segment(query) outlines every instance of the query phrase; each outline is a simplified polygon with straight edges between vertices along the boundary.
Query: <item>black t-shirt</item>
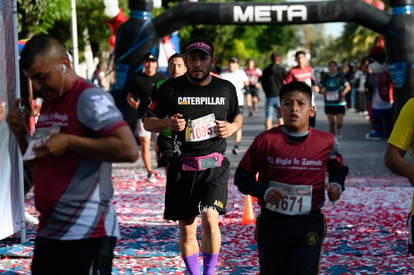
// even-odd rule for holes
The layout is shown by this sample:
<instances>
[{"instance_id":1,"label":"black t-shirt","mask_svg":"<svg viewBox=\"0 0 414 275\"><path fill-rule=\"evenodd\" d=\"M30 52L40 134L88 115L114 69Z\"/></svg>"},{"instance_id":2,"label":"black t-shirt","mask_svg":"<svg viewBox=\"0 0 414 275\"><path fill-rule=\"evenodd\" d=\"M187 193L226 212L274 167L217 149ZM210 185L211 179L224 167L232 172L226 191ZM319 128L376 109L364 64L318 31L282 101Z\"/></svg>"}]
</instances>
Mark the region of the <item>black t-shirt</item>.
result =
<instances>
[{"instance_id":1,"label":"black t-shirt","mask_svg":"<svg viewBox=\"0 0 414 275\"><path fill-rule=\"evenodd\" d=\"M270 97L278 97L280 93L280 88L282 87L286 72L285 72L284 68L275 63L273 63L269 65L263 70L263 72L261 80L262 86L267 98Z\"/></svg>"},{"instance_id":2,"label":"black t-shirt","mask_svg":"<svg viewBox=\"0 0 414 275\"><path fill-rule=\"evenodd\" d=\"M144 73L140 71L135 77L133 81L129 92L133 95L136 100L140 99L140 103L138 109L138 118L145 118L145 113L147 109L150 102L150 98L152 94L156 87L157 82L167 78L168 77L158 72L157 72L152 76L148 76Z\"/></svg>"},{"instance_id":3,"label":"black t-shirt","mask_svg":"<svg viewBox=\"0 0 414 275\"><path fill-rule=\"evenodd\" d=\"M218 137L213 137L200 141L189 141L189 136L192 134L189 128L189 120L193 120L212 114L214 114L216 120L233 122L234 118L240 114L238 103L236 90L230 82L214 77L208 85L200 87L192 85L184 76L167 80L158 88L157 95L153 99L156 103L152 111L147 113L147 116L155 116L159 118L164 118L179 113L187 120L186 130L179 132L172 132L172 136L174 144L173 151L178 155L183 154L189 156L199 156L209 154L215 152L224 153L226 149L226 140Z\"/></svg>"}]
</instances>

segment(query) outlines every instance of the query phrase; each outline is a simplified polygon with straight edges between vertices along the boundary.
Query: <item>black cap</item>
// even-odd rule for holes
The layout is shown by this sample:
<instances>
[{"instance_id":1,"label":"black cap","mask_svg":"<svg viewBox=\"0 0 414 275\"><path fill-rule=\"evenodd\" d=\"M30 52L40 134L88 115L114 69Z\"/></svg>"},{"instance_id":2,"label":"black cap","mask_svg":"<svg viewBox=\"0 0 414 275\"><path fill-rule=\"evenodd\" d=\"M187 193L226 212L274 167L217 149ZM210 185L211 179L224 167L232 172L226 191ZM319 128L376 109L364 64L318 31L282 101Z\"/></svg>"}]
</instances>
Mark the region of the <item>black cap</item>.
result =
<instances>
[{"instance_id":1,"label":"black cap","mask_svg":"<svg viewBox=\"0 0 414 275\"><path fill-rule=\"evenodd\" d=\"M271 61L281 60L280 59L280 57L278 53L275 52L271 54Z\"/></svg>"},{"instance_id":2,"label":"black cap","mask_svg":"<svg viewBox=\"0 0 414 275\"><path fill-rule=\"evenodd\" d=\"M144 55L144 60L158 61L157 60L157 58L153 53L149 52Z\"/></svg>"}]
</instances>

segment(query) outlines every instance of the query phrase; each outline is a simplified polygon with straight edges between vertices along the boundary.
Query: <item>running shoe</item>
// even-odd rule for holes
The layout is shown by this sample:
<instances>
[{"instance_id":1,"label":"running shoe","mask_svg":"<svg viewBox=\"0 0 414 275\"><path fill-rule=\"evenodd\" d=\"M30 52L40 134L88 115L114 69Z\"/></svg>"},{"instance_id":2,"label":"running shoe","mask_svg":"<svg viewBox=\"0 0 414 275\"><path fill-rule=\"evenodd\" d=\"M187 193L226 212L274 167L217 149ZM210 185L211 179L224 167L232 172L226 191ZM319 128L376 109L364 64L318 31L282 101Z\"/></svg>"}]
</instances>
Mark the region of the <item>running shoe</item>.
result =
<instances>
[{"instance_id":1,"label":"running shoe","mask_svg":"<svg viewBox=\"0 0 414 275\"><path fill-rule=\"evenodd\" d=\"M366 139L371 140L381 140L382 138L382 136L380 132L373 130L372 131L366 134Z\"/></svg>"},{"instance_id":2,"label":"running shoe","mask_svg":"<svg viewBox=\"0 0 414 275\"><path fill-rule=\"evenodd\" d=\"M152 171L148 171L147 181L150 183L155 183L157 180L153 172Z\"/></svg>"}]
</instances>

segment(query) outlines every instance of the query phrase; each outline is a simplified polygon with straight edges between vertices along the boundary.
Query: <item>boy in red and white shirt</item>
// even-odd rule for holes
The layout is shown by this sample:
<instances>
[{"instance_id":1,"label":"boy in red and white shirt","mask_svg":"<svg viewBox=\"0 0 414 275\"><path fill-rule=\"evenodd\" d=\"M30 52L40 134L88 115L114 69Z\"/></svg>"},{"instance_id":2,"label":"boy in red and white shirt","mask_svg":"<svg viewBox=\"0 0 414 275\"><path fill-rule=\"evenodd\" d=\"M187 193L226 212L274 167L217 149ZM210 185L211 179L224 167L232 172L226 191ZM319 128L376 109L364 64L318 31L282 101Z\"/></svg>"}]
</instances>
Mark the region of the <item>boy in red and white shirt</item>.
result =
<instances>
[{"instance_id":1,"label":"boy in red and white shirt","mask_svg":"<svg viewBox=\"0 0 414 275\"><path fill-rule=\"evenodd\" d=\"M327 189L329 200L333 202L339 199L344 187L345 178L348 173L348 168L343 165L341 156L338 152L337 140L332 134L308 127L309 118L315 115L315 108L311 104L312 91L310 87L302 82L294 81L282 86L280 93L281 105L279 112L285 121L283 126L273 128L262 133L257 136L245 154L236 170L234 182L242 193L252 195L258 198L261 211L256 230L261 274L318 274L322 242L325 235L325 219L320 210L324 204L325 196L325 189ZM327 170L329 175L329 182L325 185L325 176ZM255 176L259 173L258 182Z\"/></svg>"}]
</instances>

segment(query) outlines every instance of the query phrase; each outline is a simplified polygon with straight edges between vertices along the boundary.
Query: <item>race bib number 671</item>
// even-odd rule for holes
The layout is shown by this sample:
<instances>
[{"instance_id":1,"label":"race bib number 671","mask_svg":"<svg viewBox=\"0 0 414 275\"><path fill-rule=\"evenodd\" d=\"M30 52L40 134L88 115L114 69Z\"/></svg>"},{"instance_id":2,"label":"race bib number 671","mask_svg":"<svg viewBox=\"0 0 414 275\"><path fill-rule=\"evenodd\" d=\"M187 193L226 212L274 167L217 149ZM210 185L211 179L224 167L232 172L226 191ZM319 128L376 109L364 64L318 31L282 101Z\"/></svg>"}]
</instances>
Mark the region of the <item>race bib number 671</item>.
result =
<instances>
[{"instance_id":1,"label":"race bib number 671","mask_svg":"<svg viewBox=\"0 0 414 275\"><path fill-rule=\"evenodd\" d=\"M211 114L207 115L194 120L188 120L187 125L185 131L185 140L188 142L194 142L206 140L217 136L216 135L214 131L215 124L216 125L214 112Z\"/></svg>"},{"instance_id":2,"label":"race bib number 671","mask_svg":"<svg viewBox=\"0 0 414 275\"><path fill-rule=\"evenodd\" d=\"M285 195L283 199L276 204L267 203L266 208L272 211L287 215L302 215L309 214L311 210L312 196L312 186L308 185L293 185L277 182L271 181L269 185L278 189L282 191Z\"/></svg>"}]
</instances>

